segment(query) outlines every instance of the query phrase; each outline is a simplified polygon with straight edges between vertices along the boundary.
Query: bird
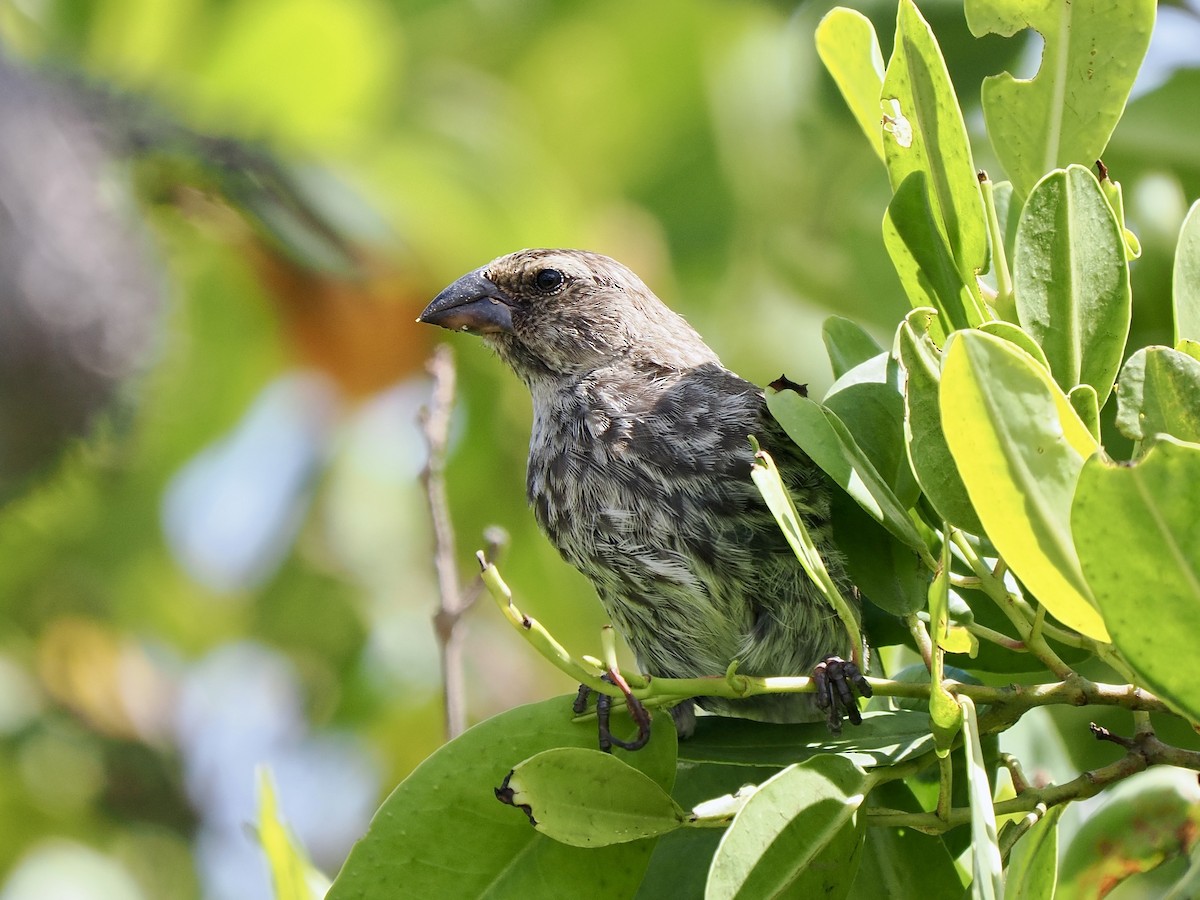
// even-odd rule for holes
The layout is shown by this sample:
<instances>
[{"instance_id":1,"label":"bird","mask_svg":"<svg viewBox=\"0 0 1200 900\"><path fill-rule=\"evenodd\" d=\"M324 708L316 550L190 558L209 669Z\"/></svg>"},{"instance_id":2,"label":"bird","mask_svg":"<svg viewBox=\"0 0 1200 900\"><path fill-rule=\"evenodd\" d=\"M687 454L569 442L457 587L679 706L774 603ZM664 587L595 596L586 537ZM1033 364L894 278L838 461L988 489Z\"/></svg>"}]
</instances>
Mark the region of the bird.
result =
<instances>
[{"instance_id":1,"label":"bird","mask_svg":"<svg viewBox=\"0 0 1200 900\"><path fill-rule=\"evenodd\" d=\"M536 522L564 559L592 581L605 612L650 676L678 678L721 675L734 663L743 674L771 676L816 673L818 693L694 698L708 713L771 722L825 721L839 733L843 710L852 723L861 721L852 691L868 696L871 690L852 660L855 649L833 610L800 565L749 475L756 459L750 436L771 454L835 584L861 618L861 603L834 543L830 522L833 483L785 433L767 409L763 390L728 370L687 320L669 308L629 268L602 254L573 249L526 249L500 257L462 276L439 293L419 315L418 322L478 335L517 375L531 394L533 413L527 472L527 496ZM692 702L671 708L680 738L692 735L696 718Z\"/></svg>"}]
</instances>

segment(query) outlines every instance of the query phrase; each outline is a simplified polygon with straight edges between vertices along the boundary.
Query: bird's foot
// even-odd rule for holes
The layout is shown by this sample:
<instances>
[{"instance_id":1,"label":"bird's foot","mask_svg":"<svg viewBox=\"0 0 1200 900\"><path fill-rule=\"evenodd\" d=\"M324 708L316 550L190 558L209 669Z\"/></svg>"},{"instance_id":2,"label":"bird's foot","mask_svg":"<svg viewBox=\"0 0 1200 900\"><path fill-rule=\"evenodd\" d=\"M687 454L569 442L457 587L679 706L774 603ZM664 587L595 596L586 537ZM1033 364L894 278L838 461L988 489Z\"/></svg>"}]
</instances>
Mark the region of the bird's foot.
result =
<instances>
[{"instance_id":1,"label":"bird's foot","mask_svg":"<svg viewBox=\"0 0 1200 900\"><path fill-rule=\"evenodd\" d=\"M631 718L638 726L638 734L632 741L625 741L613 735L610 729L610 717L613 699L606 694L597 692L596 708L599 742L599 748L605 752L611 752L613 745L632 752L641 749L649 742L651 718L649 711L633 694L627 683L618 673L610 672L602 676L603 680L618 687L622 691L627 709ZM578 715L585 712L592 689L585 685L581 685L573 704L573 711Z\"/></svg>"},{"instance_id":2,"label":"bird's foot","mask_svg":"<svg viewBox=\"0 0 1200 900\"><path fill-rule=\"evenodd\" d=\"M827 726L833 735L841 734L843 712L853 725L861 725L862 719L855 699L855 690L863 697L871 698L873 691L856 664L836 656L828 656L814 668L813 677L816 684L816 701L819 708L827 713Z\"/></svg>"}]
</instances>

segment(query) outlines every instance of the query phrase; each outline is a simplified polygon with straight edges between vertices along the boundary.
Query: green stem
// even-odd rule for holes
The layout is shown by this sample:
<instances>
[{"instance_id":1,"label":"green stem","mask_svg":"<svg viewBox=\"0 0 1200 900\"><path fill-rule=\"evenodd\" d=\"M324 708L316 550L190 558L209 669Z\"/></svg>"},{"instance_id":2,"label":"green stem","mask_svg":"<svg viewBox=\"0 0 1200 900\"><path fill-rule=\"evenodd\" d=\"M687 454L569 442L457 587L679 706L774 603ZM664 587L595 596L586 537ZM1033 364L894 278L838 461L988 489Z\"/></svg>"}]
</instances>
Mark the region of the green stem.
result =
<instances>
[{"instance_id":1,"label":"green stem","mask_svg":"<svg viewBox=\"0 0 1200 900\"><path fill-rule=\"evenodd\" d=\"M1006 254L1004 235L999 223L995 205L993 181L985 178L981 183L981 187L992 253L992 269L995 274L997 286L997 293L992 305L1003 320L1016 323L1018 319L1015 305L1013 284Z\"/></svg>"}]
</instances>

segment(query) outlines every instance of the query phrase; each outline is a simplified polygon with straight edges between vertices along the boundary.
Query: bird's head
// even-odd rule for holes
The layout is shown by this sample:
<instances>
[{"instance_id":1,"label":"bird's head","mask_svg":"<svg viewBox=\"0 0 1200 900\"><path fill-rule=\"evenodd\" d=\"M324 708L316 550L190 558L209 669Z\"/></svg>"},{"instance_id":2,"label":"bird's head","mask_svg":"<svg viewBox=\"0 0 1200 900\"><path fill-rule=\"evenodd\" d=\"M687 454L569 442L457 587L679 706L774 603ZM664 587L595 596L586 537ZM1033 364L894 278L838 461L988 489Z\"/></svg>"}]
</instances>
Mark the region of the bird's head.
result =
<instances>
[{"instance_id":1,"label":"bird's head","mask_svg":"<svg viewBox=\"0 0 1200 900\"><path fill-rule=\"evenodd\" d=\"M576 250L531 249L503 256L465 275L441 292L423 311L417 321L481 335L527 381L545 377L582 376L606 366L626 362L680 370L718 360L686 321L666 307L633 272L614 260L598 254Z\"/></svg>"}]
</instances>

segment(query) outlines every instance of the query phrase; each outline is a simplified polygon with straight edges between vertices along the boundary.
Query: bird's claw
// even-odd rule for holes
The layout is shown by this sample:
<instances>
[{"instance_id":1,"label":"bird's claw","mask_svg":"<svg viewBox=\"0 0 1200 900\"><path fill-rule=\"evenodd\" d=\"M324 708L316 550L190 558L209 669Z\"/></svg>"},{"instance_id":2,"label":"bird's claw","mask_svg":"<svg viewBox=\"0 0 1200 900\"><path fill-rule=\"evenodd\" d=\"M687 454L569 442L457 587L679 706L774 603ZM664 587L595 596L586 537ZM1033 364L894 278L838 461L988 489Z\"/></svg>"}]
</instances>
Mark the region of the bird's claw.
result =
<instances>
[{"instance_id":1,"label":"bird's claw","mask_svg":"<svg viewBox=\"0 0 1200 900\"><path fill-rule=\"evenodd\" d=\"M629 714L638 727L638 734L632 741L625 741L613 735L610 729L610 717L613 698L606 694L597 692L596 710L600 750L610 753L613 746L630 751L641 750L649 742L651 717L649 712L641 702L633 694L624 679L607 672L601 679L616 686L622 691ZM581 684L578 693L573 703L573 711L578 715L586 711L587 701L592 689Z\"/></svg>"},{"instance_id":2,"label":"bird's claw","mask_svg":"<svg viewBox=\"0 0 1200 900\"><path fill-rule=\"evenodd\" d=\"M814 668L813 677L816 687L816 701L819 708L827 713L827 726L833 735L841 734L843 712L852 724L859 725L862 721L855 697L855 690L863 697L871 698L873 691L855 663L830 655Z\"/></svg>"}]
</instances>

